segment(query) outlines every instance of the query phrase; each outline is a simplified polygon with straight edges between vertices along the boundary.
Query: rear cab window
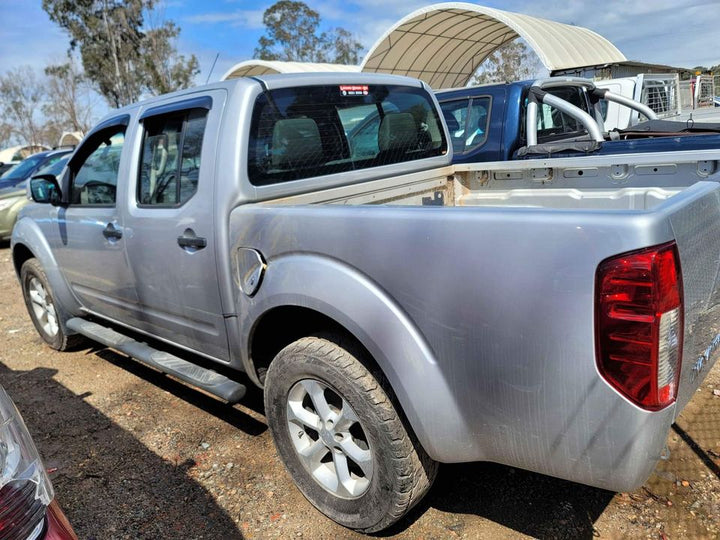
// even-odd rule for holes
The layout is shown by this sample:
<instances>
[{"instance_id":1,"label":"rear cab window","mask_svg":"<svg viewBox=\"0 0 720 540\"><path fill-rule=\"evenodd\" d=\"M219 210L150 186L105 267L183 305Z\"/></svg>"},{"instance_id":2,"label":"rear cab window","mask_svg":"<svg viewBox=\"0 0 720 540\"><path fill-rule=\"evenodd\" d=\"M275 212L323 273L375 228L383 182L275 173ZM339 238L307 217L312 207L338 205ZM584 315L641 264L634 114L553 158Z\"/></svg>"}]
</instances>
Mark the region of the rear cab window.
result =
<instances>
[{"instance_id":1,"label":"rear cab window","mask_svg":"<svg viewBox=\"0 0 720 540\"><path fill-rule=\"evenodd\" d=\"M265 185L438 156L447 152L447 147L438 113L428 93L421 88L393 85L322 85L271 90L265 92L257 98L251 123L248 162L248 177L253 185Z\"/></svg>"},{"instance_id":2,"label":"rear cab window","mask_svg":"<svg viewBox=\"0 0 720 540\"><path fill-rule=\"evenodd\" d=\"M582 124L567 114L547 104L538 103L537 135L538 143L549 142L565 139L585 136L587 132ZM590 113L585 91L581 87L570 86L571 87L550 88L547 92L562 99L586 112ZM523 118L522 126L526 125Z\"/></svg>"}]
</instances>

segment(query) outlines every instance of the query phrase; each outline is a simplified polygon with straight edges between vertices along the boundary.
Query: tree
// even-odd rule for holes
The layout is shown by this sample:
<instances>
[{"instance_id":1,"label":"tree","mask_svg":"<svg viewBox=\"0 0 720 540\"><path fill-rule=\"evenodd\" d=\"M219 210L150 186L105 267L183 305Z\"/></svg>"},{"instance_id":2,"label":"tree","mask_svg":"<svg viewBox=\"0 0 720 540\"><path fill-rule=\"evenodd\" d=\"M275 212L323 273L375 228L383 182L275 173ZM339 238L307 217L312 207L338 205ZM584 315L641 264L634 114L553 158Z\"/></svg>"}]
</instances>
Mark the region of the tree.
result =
<instances>
[{"instance_id":1,"label":"tree","mask_svg":"<svg viewBox=\"0 0 720 540\"><path fill-rule=\"evenodd\" d=\"M147 86L152 93L157 95L174 91L191 86L195 77L199 72L199 64L197 59L193 54L187 59L183 56L178 54L174 45L180 33L180 29L173 21L165 21L163 16L157 10L148 12L146 18L149 22L149 28L145 33L145 37L142 43L141 54L144 61L144 71L148 77Z\"/></svg>"},{"instance_id":2,"label":"tree","mask_svg":"<svg viewBox=\"0 0 720 540\"><path fill-rule=\"evenodd\" d=\"M199 65L197 59L193 54L187 61L183 55L178 55L172 43L177 37L180 31L173 22L169 22L161 26L147 31L143 42L142 55L144 62L144 70L148 78L147 85L151 92L157 95L170 92L191 86L194 78L199 72Z\"/></svg>"},{"instance_id":3,"label":"tree","mask_svg":"<svg viewBox=\"0 0 720 540\"><path fill-rule=\"evenodd\" d=\"M318 13L310 8L303 2L290 0L279 0L263 13L263 21L267 33L260 38L254 54L258 59L309 62L328 62L354 65L359 63L359 56L363 48L350 32L342 28L336 28L329 33L318 33L321 21Z\"/></svg>"},{"instance_id":4,"label":"tree","mask_svg":"<svg viewBox=\"0 0 720 540\"><path fill-rule=\"evenodd\" d=\"M197 71L197 60L194 55L187 59L177 55L174 43L180 30L169 20L146 32L142 30L145 18L151 14L155 6L155 0L43 0L43 7L53 21L68 32L71 39L70 50L78 49L86 76L113 107L119 107L137 101L145 91L155 94L189 85Z\"/></svg>"},{"instance_id":5,"label":"tree","mask_svg":"<svg viewBox=\"0 0 720 540\"><path fill-rule=\"evenodd\" d=\"M44 142L43 130L38 118L42 102L45 96L45 90L43 85L29 66L22 66L9 71L4 75L0 77L0 103L4 112L5 132L8 139L13 138L30 145Z\"/></svg>"},{"instance_id":6,"label":"tree","mask_svg":"<svg viewBox=\"0 0 720 540\"><path fill-rule=\"evenodd\" d=\"M8 146L13 136L13 130L12 126L8 123L0 120L0 148L4 148Z\"/></svg>"},{"instance_id":7,"label":"tree","mask_svg":"<svg viewBox=\"0 0 720 540\"><path fill-rule=\"evenodd\" d=\"M44 71L47 78L47 101L43 106L42 110L48 122L57 126L56 131L77 131L85 133L90 129L92 108L84 77L71 57L63 64L47 66Z\"/></svg>"},{"instance_id":8,"label":"tree","mask_svg":"<svg viewBox=\"0 0 720 540\"><path fill-rule=\"evenodd\" d=\"M523 41L515 40L500 47L481 64L480 68L471 81L470 85L522 80L534 77L542 69L538 58Z\"/></svg>"},{"instance_id":9,"label":"tree","mask_svg":"<svg viewBox=\"0 0 720 540\"><path fill-rule=\"evenodd\" d=\"M339 64L348 65L358 65L360 62L360 55L364 47L348 30L338 27L333 30L329 35L327 39L327 46L325 54L326 61Z\"/></svg>"}]
</instances>

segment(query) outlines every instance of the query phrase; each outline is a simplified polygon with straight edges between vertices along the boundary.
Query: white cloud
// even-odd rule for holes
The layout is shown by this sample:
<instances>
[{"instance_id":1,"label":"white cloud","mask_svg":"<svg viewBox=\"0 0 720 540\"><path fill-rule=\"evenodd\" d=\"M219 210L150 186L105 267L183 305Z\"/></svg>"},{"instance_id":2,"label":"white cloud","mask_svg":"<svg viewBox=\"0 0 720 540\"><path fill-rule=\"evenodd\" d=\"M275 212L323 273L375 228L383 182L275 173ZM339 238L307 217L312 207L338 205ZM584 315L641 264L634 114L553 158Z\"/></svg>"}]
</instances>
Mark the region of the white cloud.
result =
<instances>
[{"instance_id":1,"label":"white cloud","mask_svg":"<svg viewBox=\"0 0 720 540\"><path fill-rule=\"evenodd\" d=\"M196 24L212 24L225 23L235 27L240 27L248 29L260 29L265 28L262 21L264 10L237 10L229 12L220 12L206 13L188 16L182 19L185 22Z\"/></svg>"},{"instance_id":2,"label":"white cloud","mask_svg":"<svg viewBox=\"0 0 720 540\"><path fill-rule=\"evenodd\" d=\"M665 64L680 67L690 67L700 64L709 66L720 63L720 51L717 47L717 29L720 25L720 9L717 0L696 0L692 1L656 0L642 2L622 0L607 0L601 5L563 0L548 0L541 5L535 2L525 0L507 9L589 28L607 38L630 59L651 63Z\"/></svg>"}]
</instances>

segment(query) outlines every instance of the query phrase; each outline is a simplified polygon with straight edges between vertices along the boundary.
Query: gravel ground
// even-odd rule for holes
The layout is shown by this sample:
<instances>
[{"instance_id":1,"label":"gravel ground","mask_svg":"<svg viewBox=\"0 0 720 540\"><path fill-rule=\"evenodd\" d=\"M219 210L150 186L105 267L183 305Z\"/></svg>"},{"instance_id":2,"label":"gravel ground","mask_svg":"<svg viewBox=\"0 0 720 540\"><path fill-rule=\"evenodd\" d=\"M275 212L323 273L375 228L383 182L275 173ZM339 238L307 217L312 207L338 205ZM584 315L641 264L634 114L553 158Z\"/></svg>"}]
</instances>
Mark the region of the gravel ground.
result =
<instances>
[{"instance_id":1,"label":"gravel ground","mask_svg":"<svg viewBox=\"0 0 720 540\"><path fill-rule=\"evenodd\" d=\"M81 538L361 538L323 517L301 496L279 462L263 417L261 393L252 390L242 404L232 407L101 346L61 354L46 348L29 321L11 265L9 247L0 246L0 381L15 400L45 460L60 503ZM541 538L720 538L720 367L718 363L680 417L668 440L670 459L661 462L647 484L635 492L617 494L503 466L484 463L442 466L435 486L417 509L382 537L415 539L536 537Z\"/></svg>"}]
</instances>

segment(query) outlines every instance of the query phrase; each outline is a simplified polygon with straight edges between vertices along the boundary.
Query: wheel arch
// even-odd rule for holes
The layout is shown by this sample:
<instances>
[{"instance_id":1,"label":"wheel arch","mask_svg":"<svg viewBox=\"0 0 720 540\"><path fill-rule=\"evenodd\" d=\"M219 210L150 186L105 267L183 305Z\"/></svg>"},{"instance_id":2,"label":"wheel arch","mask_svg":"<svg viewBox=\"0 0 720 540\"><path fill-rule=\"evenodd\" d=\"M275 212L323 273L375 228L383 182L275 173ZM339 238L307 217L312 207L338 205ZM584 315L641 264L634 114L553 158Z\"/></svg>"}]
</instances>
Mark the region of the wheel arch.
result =
<instances>
[{"instance_id":1,"label":"wheel arch","mask_svg":"<svg viewBox=\"0 0 720 540\"><path fill-rule=\"evenodd\" d=\"M78 314L80 306L61 272L47 240L37 224L31 218L21 218L16 222L13 232L11 246L13 264L16 274L19 280L22 266L29 258L36 258L40 263L51 286L56 303L56 307L62 311L65 316Z\"/></svg>"},{"instance_id":2,"label":"wheel arch","mask_svg":"<svg viewBox=\"0 0 720 540\"><path fill-rule=\"evenodd\" d=\"M428 454L436 460L443 461L442 440L451 433L455 435L464 423L448 383L429 346L418 329L401 307L380 287L358 271L336 260L310 255L296 255L270 261L258 293L249 305L240 306L245 332L246 369L255 382L261 385L262 369L267 367L279 350L296 339L320 331L337 331L350 338L363 348L371 364L368 368L375 368L383 374L404 415Z\"/></svg>"}]
</instances>

